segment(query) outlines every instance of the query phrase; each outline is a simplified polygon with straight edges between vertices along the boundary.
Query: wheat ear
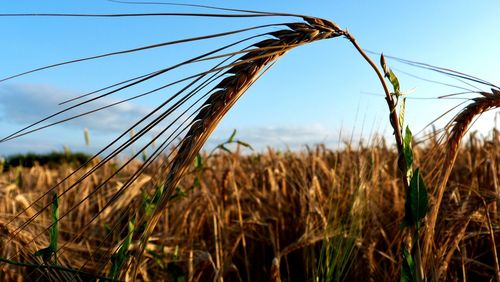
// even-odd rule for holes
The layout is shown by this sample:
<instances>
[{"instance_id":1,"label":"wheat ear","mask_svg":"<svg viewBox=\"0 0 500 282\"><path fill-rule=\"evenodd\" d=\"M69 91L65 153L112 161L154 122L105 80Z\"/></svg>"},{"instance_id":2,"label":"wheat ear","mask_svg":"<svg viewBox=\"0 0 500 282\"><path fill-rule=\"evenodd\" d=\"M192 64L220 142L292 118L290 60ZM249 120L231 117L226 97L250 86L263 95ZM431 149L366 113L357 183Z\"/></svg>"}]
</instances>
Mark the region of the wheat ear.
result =
<instances>
[{"instance_id":1,"label":"wheat ear","mask_svg":"<svg viewBox=\"0 0 500 282\"><path fill-rule=\"evenodd\" d=\"M471 100L474 101L468 105L454 117L447 127L449 133L445 143L447 147L443 165L443 173L435 192L435 201L429 215L426 233L424 239L424 257L427 257L432 254L432 250L435 234L435 228L440 206L446 186L457 156L458 154L458 150L461 140L476 117L490 110L500 107L500 91L496 89L492 89L491 93L485 92L480 92L481 96ZM440 268L441 270L437 277L439 277L447 270Z\"/></svg>"},{"instance_id":2,"label":"wheat ear","mask_svg":"<svg viewBox=\"0 0 500 282\"><path fill-rule=\"evenodd\" d=\"M189 130L181 142L178 152L172 162L164 183L164 191L154 213L148 221L142 237L139 258L136 262L136 269L148 237L151 235L163 211L166 207L169 199L182 176L192 164L196 155L222 118L251 85L257 80L266 67L273 63L294 47L320 40L332 38L344 35L344 32L333 23L328 21L316 18L304 17L305 23L298 23L288 24L289 29L268 33L275 38L264 40L255 44L256 49L241 57L237 62L242 62L226 71L227 77L212 89L212 94L202 106Z\"/></svg>"}]
</instances>

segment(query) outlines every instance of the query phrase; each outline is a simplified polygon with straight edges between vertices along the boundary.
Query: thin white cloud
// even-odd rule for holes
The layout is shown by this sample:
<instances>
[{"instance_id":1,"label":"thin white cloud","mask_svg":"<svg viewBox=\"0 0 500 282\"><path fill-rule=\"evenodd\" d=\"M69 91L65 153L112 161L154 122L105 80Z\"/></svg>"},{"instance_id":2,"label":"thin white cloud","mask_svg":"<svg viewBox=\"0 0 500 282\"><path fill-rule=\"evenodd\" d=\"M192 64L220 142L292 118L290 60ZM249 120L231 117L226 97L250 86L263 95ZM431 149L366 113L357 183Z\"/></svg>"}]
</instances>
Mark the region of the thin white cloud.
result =
<instances>
[{"instance_id":1,"label":"thin white cloud","mask_svg":"<svg viewBox=\"0 0 500 282\"><path fill-rule=\"evenodd\" d=\"M41 85L7 85L0 87L0 117L1 121L12 124L26 125L32 123L61 110L66 107L58 103L78 95L78 93L74 93L56 88L51 86ZM145 115L149 112L149 109L126 102L107 109L83 116L66 123L67 126L89 127L93 130L110 132L123 130L127 125ZM107 98L103 98L95 101L87 105L72 110L55 119L56 120L74 115L93 109L102 107L117 101Z\"/></svg>"},{"instance_id":2,"label":"thin white cloud","mask_svg":"<svg viewBox=\"0 0 500 282\"><path fill-rule=\"evenodd\" d=\"M319 124L315 124L304 126L271 126L246 128L238 129L236 138L248 143L254 148L258 150L262 150L268 147L281 148L299 149L306 145L323 144L330 146L335 146L339 140L339 133L324 126ZM209 140L205 147L208 150L225 141L231 135L232 130L223 129L216 132Z\"/></svg>"}]
</instances>

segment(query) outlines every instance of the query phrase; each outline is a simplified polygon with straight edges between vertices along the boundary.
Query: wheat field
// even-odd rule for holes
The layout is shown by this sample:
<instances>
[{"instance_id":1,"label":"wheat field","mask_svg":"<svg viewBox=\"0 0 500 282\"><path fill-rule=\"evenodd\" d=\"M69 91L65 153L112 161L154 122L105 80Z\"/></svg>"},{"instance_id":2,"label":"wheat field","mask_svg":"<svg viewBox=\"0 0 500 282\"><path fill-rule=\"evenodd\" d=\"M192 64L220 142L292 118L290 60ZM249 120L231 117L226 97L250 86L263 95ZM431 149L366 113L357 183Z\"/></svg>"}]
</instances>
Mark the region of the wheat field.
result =
<instances>
[{"instance_id":1,"label":"wheat field","mask_svg":"<svg viewBox=\"0 0 500 282\"><path fill-rule=\"evenodd\" d=\"M229 281L267 281L276 270L273 264L277 259L282 281L310 281L322 275L319 260L329 242L334 249L332 253L336 258L337 275L348 281L390 281L399 276L401 261L400 242L405 235L399 226L404 214L405 197L398 185L397 163L394 151L382 144L353 145L339 151L333 151L321 146L300 152L270 150L259 154L241 154L238 149L231 153L221 151L209 157L205 153L203 167L192 167L179 184L181 192L171 203L161 218L147 246L148 251L139 269L139 279L146 281L178 281L183 277L188 281L206 281L222 279ZM495 266L494 238L498 237L498 178L500 174L498 163L500 156L498 131L493 131L491 137L483 140L472 135L460 150L443 199L437 237L442 255L449 265L446 280L459 281L465 278L472 281L486 280L494 276ZM87 224L92 216L123 184L123 180L134 172L134 166L122 172L119 178L108 183L107 191L96 196L93 201L78 206L76 211L60 222L59 245L66 245L58 257L61 265L69 265L82 271L77 274L50 269L10 265L2 267L2 281L32 280L36 277L64 280L77 277L86 281L84 273L103 274L108 272L107 254L121 238L119 232L108 234L110 226L127 226L127 216L144 203L144 192L154 188L155 163L112 207L95 222ZM36 165L30 168L12 169L2 174L1 228L3 241L2 258L21 251L22 262L33 263L32 253L38 249L31 243L35 234L43 233L36 241L43 246L49 240L44 228L51 219L47 211L7 243L11 229L5 222L73 169L69 164L50 168ZM81 182L81 189L61 198L61 213L88 194L118 166L109 162L103 172ZM417 163L432 149L434 141L416 148ZM86 228L85 237L75 240L74 234ZM430 168L435 167L439 160L433 159L424 165ZM36 212L37 206L28 210L27 217Z\"/></svg>"}]
</instances>

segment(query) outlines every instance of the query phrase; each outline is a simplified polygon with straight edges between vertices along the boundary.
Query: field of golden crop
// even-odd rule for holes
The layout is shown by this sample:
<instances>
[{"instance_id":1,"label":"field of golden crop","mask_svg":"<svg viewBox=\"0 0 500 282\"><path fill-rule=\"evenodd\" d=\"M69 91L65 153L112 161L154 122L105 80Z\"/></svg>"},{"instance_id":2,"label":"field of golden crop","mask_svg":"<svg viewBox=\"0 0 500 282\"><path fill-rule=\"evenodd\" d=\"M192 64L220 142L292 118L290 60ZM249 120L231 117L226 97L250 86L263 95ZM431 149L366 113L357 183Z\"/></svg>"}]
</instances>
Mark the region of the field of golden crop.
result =
<instances>
[{"instance_id":1,"label":"field of golden crop","mask_svg":"<svg viewBox=\"0 0 500 282\"><path fill-rule=\"evenodd\" d=\"M232 153L221 151L211 156L203 155L200 162L184 177L174 198L170 201L146 247L145 258L138 269L138 279L146 281L298 281L312 281L313 277L331 277L354 281L393 281L399 278L402 264L401 243L409 235L399 227L405 212L405 194L398 182L396 153L380 142L376 145L347 145L341 150L333 150L320 146L298 152L268 150L264 153L242 154L237 150ZM49 243L47 227L51 221L50 209L43 210L42 202L28 208L30 203L73 170L69 164L52 167L11 168L0 175L0 257L13 259L17 264L2 264L0 271L1 281L89 279L88 273L104 276L110 271L109 255L116 250L116 245L127 233L128 218L143 206L153 201L143 194L155 188L153 172L159 170L160 160L150 167L94 221L95 214L112 198L141 163L135 161L94 195L93 190L117 169L116 163L110 163L61 197L59 203L61 215L68 213L59 223L57 264L44 263L44 257L32 255ZM500 229L498 211L500 138L495 129L489 137L481 138L471 135L461 148L443 199L436 230L436 248L433 252L432 264L446 267L446 278L451 281L490 281L498 269L498 240ZM432 191L435 177L439 175L441 163L435 139L414 147L416 163L423 168L428 189ZM43 213L21 231L14 230L40 209ZM19 211L27 208L26 214L9 223ZM92 195L89 200L78 203L88 195ZM44 202L50 205L50 196L46 196ZM130 248L132 254L136 246L133 242ZM61 192L68 187L58 187Z\"/></svg>"}]
</instances>

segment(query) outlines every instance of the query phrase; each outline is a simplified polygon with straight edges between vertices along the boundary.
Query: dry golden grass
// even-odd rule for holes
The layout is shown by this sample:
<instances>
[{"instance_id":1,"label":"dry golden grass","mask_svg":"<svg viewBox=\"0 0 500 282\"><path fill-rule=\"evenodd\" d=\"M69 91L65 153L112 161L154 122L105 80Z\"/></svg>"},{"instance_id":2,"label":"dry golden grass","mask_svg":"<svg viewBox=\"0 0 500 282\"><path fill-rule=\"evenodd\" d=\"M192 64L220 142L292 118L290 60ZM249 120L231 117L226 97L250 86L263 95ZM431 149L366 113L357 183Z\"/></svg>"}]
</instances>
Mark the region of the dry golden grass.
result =
<instances>
[{"instance_id":1,"label":"dry golden grass","mask_svg":"<svg viewBox=\"0 0 500 282\"><path fill-rule=\"evenodd\" d=\"M354 148L349 146L340 151L331 151L321 146L304 152L278 152L270 149L266 153L249 155L221 153L205 159L203 170L194 170L183 177L180 186L186 194L171 201L161 216L146 249L145 256L137 272L140 280L158 281L171 279L176 270L182 271L190 281L224 280L229 281L266 281L272 278L276 281L309 281L317 275L323 239L339 243L351 238L355 249L348 259L352 264L345 273L348 281L390 281L399 276L401 261L400 243L406 236L399 226L405 211L405 200L398 181L397 154L383 145ZM450 280L483 280L495 275L495 239L500 232L497 208L500 147L498 131L494 131L492 138L482 140L473 136L458 151L458 156L444 195L436 231L436 265L446 264L444 277ZM101 214L98 221L92 221L92 217L121 186L119 178L126 179L141 164L137 161L89 200L80 205L60 221L59 264L82 269L78 275L52 269L7 265L2 268L2 280L31 280L42 275L56 279L79 278L85 280L85 272L105 275L109 270L108 252L113 251L124 235L113 230L110 235L105 226L126 226L128 215L138 209L143 201L142 193L154 189L153 176L160 163L154 163L113 205L112 212ZM25 263L42 263L31 255L48 243L48 235L45 229L50 222L50 211L46 210L35 221L19 233L5 224L30 202L71 171L71 167L62 165L55 169L40 167L13 169L3 173L0 179L0 226L2 245L1 256ZM76 189L61 197L61 214L80 201L117 168L111 162L101 172L83 181ZM429 168L441 163L436 159L429 159L430 146L420 145L415 150L417 163ZM21 218L14 222L14 227L23 222ZM40 207L35 205L30 213L35 213ZM85 235L78 238L74 235L81 232ZM140 246L132 245L132 251Z\"/></svg>"}]
</instances>

